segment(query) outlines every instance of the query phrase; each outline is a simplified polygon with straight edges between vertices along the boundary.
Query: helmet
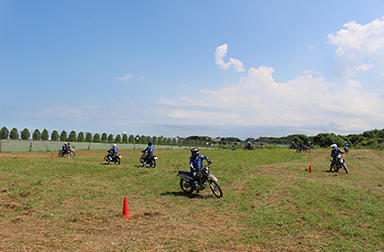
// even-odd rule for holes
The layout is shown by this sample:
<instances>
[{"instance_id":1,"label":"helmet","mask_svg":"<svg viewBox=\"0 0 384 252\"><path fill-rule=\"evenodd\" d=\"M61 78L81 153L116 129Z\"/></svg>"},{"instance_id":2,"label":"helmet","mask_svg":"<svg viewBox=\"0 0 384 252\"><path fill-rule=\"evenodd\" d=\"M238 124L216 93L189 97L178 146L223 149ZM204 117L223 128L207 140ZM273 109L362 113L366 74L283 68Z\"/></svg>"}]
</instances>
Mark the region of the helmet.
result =
<instances>
[{"instance_id":1,"label":"helmet","mask_svg":"<svg viewBox=\"0 0 384 252\"><path fill-rule=\"evenodd\" d=\"M196 147L191 149L192 156L195 156L199 154L199 148Z\"/></svg>"},{"instance_id":2,"label":"helmet","mask_svg":"<svg viewBox=\"0 0 384 252\"><path fill-rule=\"evenodd\" d=\"M67 143L68 142L64 142L65 146Z\"/></svg>"},{"instance_id":3,"label":"helmet","mask_svg":"<svg viewBox=\"0 0 384 252\"><path fill-rule=\"evenodd\" d=\"M337 145L336 144L333 144L330 146L332 149L336 149L337 147Z\"/></svg>"},{"instance_id":4,"label":"helmet","mask_svg":"<svg viewBox=\"0 0 384 252\"><path fill-rule=\"evenodd\" d=\"M70 145L69 141L68 144L69 145Z\"/></svg>"},{"instance_id":5,"label":"helmet","mask_svg":"<svg viewBox=\"0 0 384 252\"><path fill-rule=\"evenodd\" d=\"M113 143L113 147L116 147L118 145L114 144Z\"/></svg>"},{"instance_id":6,"label":"helmet","mask_svg":"<svg viewBox=\"0 0 384 252\"><path fill-rule=\"evenodd\" d=\"M152 146L152 142L148 142L148 146Z\"/></svg>"}]
</instances>

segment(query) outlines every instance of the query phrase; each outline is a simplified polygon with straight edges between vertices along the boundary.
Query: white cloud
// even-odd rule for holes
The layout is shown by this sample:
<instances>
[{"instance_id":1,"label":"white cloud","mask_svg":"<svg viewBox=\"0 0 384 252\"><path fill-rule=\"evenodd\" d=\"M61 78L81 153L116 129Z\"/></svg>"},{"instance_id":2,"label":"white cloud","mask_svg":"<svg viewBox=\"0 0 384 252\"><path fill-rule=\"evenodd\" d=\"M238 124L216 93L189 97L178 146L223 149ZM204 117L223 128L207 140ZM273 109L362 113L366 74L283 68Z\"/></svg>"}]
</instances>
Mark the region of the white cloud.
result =
<instances>
[{"instance_id":1,"label":"white cloud","mask_svg":"<svg viewBox=\"0 0 384 252\"><path fill-rule=\"evenodd\" d=\"M330 43L337 46L336 53L337 58L345 65L346 71L350 76L358 72L372 70L377 64L379 68L384 68L384 63L383 59L384 55L384 17L381 19L376 19L371 22L364 25L352 21L344 24L343 28L334 35L329 33L328 38Z\"/></svg>"},{"instance_id":2,"label":"white cloud","mask_svg":"<svg viewBox=\"0 0 384 252\"><path fill-rule=\"evenodd\" d=\"M239 60L234 58L230 58L229 62L225 62L224 59L226 57L228 49L228 45L226 43L222 45L217 47L215 52L215 56L216 64L223 69L227 70L231 65L235 68L236 71L240 72L244 72L245 70L243 66L243 63Z\"/></svg>"},{"instance_id":3,"label":"white cloud","mask_svg":"<svg viewBox=\"0 0 384 252\"><path fill-rule=\"evenodd\" d=\"M125 74L124 76L118 77L116 78L121 81L125 81L131 79L133 76L133 74L129 73Z\"/></svg>"},{"instance_id":4,"label":"white cloud","mask_svg":"<svg viewBox=\"0 0 384 252\"><path fill-rule=\"evenodd\" d=\"M384 102L378 94L365 91L359 82L351 80L342 85L328 82L321 78L315 78L310 75L304 75L283 83L276 82L272 75L274 68L262 66L258 68L250 68L247 77L241 80L235 85L216 90L202 90L202 99L197 100L188 98L182 98L177 101L170 102L162 101L163 104L167 104L170 108L167 112L169 117L185 123L194 124L200 123L221 126L239 126L292 127L325 128L333 124L336 132L362 130L377 127L384 121ZM201 122L195 118L209 118L208 121Z\"/></svg>"}]
</instances>

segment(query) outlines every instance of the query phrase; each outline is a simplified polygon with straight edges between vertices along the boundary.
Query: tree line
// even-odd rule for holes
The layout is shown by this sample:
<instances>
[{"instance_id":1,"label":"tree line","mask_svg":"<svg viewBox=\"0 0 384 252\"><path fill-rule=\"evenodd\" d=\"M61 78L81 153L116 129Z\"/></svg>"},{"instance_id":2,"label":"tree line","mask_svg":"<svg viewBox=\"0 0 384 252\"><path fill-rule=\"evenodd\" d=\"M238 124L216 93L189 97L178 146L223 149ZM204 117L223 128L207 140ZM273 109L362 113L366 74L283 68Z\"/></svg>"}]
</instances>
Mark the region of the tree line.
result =
<instances>
[{"instance_id":1,"label":"tree line","mask_svg":"<svg viewBox=\"0 0 384 252\"><path fill-rule=\"evenodd\" d=\"M255 140L262 143L276 144L290 144L293 140L297 143L302 142L307 145L310 140L314 144L321 147L329 147L330 145L335 143L340 146L344 146L343 145L346 140L351 146L361 148L384 149L384 129L379 130L375 129L376 130L365 131L360 134L339 135L332 133L320 133L315 136L307 136L303 134L296 134L278 138L272 137L261 137Z\"/></svg>"},{"instance_id":2,"label":"tree line","mask_svg":"<svg viewBox=\"0 0 384 252\"><path fill-rule=\"evenodd\" d=\"M145 144L151 141L153 144L170 145L196 145L203 146L210 145L212 141L209 141L205 138L202 139L190 137L185 138L179 137L173 138L169 138L161 136L158 137L154 136L153 137L141 135L136 135L118 134L116 135L104 133L97 133L93 134L89 132L79 132L77 133L73 130L68 133L64 129L60 133L56 130L53 130L50 134L46 128L41 131L37 128L32 133L25 127L20 133L16 128L12 128L10 132L6 127L0 128L0 139L24 140L28 140L32 139L37 141L41 140L46 141L50 140L54 141L81 142L110 143L132 143Z\"/></svg>"}]
</instances>

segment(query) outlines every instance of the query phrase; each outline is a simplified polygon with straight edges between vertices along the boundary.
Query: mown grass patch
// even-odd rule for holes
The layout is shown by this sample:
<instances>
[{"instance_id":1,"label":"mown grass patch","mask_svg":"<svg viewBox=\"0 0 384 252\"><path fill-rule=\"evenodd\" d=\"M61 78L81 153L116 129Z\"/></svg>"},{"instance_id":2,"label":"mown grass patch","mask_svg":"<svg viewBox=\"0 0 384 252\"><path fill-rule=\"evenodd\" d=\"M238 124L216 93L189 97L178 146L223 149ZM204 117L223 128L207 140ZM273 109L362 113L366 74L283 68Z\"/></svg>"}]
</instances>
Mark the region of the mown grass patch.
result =
<instances>
[{"instance_id":1,"label":"mown grass patch","mask_svg":"<svg viewBox=\"0 0 384 252\"><path fill-rule=\"evenodd\" d=\"M384 154L379 151L353 150L345 156L351 174L328 173L329 151L320 149L310 153L296 153L288 149L274 148L250 151L208 150L201 152L214 160L210 170L218 179L225 196L221 199L215 198L208 188L199 194L185 195L179 188L178 170L188 170L189 151L185 150L163 150L155 152L159 156L157 168L138 168L139 151L122 151L122 162L120 166L102 164L105 151L79 152L74 159L54 158L44 153L0 154L0 229L5 231L0 234L1 249L10 250L22 249L27 250L139 250L247 250L379 250L384 248L384 187ZM130 210L135 216L131 219L120 218L124 196L128 198ZM314 173L308 174L308 165L312 165Z\"/></svg>"}]
</instances>

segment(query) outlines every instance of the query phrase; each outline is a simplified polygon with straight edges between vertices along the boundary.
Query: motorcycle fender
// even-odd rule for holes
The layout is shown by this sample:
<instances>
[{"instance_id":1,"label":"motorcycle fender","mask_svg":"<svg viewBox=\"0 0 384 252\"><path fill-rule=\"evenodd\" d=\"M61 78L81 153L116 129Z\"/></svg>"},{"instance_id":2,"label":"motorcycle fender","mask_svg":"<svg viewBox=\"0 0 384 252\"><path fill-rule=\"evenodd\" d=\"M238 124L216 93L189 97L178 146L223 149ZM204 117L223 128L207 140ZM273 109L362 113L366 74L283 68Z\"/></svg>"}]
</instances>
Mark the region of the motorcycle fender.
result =
<instances>
[{"instance_id":1,"label":"motorcycle fender","mask_svg":"<svg viewBox=\"0 0 384 252\"><path fill-rule=\"evenodd\" d=\"M179 174L180 177L186 181L190 181L194 179L193 178L184 174Z\"/></svg>"},{"instance_id":2,"label":"motorcycle fender","mask_svg":"<svg viewBox=\"0 0 384 252\"><path fill-rule=\"evenodd\" d=\"M157 158L158 160L157 156L152 157L156 160Z\"/></svg>"},{"instance_id":3,"label":"motorcycle fender","mask_svg":"<svg viewBox=\"0 0 384 252\"><path fill-rule=\"evenodd\" d=\"M214 175L210 174L209 173L208 178L211 179L213 181L217 182L218 181L216 177Z\"/></svg>"},{"instance_id":4,"label":"motorcycle fender","mask_svg":"<svg viewBox=\"0 0 384 252\"><path fill-rule=\"evenodd\" d=\"M341 164L345 162L344 161L343 159L340 159L340 162Z\"/></svg>"}]
</instances>

